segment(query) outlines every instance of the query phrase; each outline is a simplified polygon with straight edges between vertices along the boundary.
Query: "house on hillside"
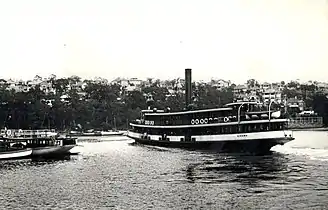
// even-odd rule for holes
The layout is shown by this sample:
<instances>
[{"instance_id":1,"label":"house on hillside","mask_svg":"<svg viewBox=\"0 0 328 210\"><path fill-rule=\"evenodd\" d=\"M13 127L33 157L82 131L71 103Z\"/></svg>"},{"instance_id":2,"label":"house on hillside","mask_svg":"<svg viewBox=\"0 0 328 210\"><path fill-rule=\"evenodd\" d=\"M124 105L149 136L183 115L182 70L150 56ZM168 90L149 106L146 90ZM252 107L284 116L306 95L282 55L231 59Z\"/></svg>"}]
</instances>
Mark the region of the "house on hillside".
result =
<instances>
[{"instance_id":1,"label":"house on hillside","mask_svg":"<svg viewBox=\"0 0 328 210\"><path fill-rule=\"evenodd\" d=\"M247 85L239 85L235 86L233 90L234 100L237 101L241 101L248 100L248 95L247 93L249 92L246 86Z\"/></svg>"},{"instance_id":2,"label":"house on hillside","mask_svg":"<svg viewBox=\"0 0 328 210\"><path fill-rule=\"evenodd\" d=\"M266 89L262 94L262 98L263 102L268 103L271 101L274 101L278 103L282 103L282 94L280 90L274 89L270 88L272 89Z\"/></svg>"},{"instance_id":3,"label":"house on hillside","mask_svg":"<svg viewBox=\"0 0 328 210\"><path fill-rule=\"evenodd\" d=\"M218 89L228 88L231 84L231 81L227 80L229 81L221 79L216 80L212 79L210 83L210 85Z\"/></svg>"},{"instance_id":4,"label":"house on hillside","mask_svg":"<svg viewBox=\"0 0 328 210\"><path fill-rule=\"evenodd\" d=\"M287 99L287 107L290 108L297 108L301 111L304 111L305 104L303 100L299 99L298 100L295 96L295 98L291 98Z\"/></svg>"}]
</instances>

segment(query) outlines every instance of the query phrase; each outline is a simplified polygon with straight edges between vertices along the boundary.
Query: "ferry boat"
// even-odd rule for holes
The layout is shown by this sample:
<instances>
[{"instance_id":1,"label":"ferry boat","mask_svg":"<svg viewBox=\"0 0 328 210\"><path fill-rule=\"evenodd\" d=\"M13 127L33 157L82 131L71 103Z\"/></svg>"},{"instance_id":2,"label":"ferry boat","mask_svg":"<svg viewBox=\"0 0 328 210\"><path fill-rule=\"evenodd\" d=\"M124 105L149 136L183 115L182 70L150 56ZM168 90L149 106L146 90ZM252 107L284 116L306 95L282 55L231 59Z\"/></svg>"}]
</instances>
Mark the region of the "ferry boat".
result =
<instances>
[{"instance_id":1,"label":"ferry boat","mask_svg":"<svg viewBox=\"0 0 328 210\"><path fill-rule=\"evenodd\" d=\"M31 157L57 157L71 154L69 152L72 148L76 146L76 138L66 137L59 137L57 133L53 130L43 129L45 130L24 130L18 129L20 130L10 129L1 130L2 137L2 141L13 145L17 147L28 148L32 149Z\"/></svg>"},{"instance_id":2,"label":"ferry boat","mask_svg":"<svg viewBox=\"0 0 328 210\"><path fill-rule=\"evenodd\" d=\"M212 149L227 152L266 152L270 150L272 146L279 144L283 144L294 139L292 133L288 128L288 119L284 118L279 110L271 110L272 101L270 103L267 110L260 109L260 104L256 102L244 101L227 104L223 107L210 109L198 110L187 110L191 102L191 69L186 69L185 75L186 89L186 110L175 112L171 112L168 110L158 110L155 108L141 111L140 119L136 120L130 124L131 128L128 132L128 137L134 139L136 143L168 147L177 147L201 149Z\"/></svg>"}]
</instances>

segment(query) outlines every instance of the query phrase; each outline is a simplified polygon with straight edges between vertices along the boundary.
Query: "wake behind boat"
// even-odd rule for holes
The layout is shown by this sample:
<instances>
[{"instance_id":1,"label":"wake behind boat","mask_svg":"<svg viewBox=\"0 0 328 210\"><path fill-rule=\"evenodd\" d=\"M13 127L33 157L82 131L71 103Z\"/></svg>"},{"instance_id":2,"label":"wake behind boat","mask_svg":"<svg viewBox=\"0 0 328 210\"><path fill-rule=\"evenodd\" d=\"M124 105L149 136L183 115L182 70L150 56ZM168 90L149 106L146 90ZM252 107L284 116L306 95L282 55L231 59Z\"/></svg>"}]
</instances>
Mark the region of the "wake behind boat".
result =
<instances>
[{"instance_id":1,"label":"wake behind boat","mask_svg":"<svg viewBox=\"0 0 328 210\"><path fill-rule=\"evenodd\" d=\"M173 112L155 109L150 109L141 111L141 117L129 125L133 128L128 133L128 137L134 139L137 143L168 147L177 147L203 149L214 149L219 151L236 152L234 151L251 152L268 152L274 145L283 144L294 139L292 135L292 131L288 130L288 119L282 117L281 112L271 110L272 101L268 106L268 110L259 109L262 104L247 101L232 103L225 105L225 107L211 109L197 110L188 110L191 103L191 69L186 69L186 77L185 81L186 93L186 110L178 112Z\"/></svg>"}]
</instances>

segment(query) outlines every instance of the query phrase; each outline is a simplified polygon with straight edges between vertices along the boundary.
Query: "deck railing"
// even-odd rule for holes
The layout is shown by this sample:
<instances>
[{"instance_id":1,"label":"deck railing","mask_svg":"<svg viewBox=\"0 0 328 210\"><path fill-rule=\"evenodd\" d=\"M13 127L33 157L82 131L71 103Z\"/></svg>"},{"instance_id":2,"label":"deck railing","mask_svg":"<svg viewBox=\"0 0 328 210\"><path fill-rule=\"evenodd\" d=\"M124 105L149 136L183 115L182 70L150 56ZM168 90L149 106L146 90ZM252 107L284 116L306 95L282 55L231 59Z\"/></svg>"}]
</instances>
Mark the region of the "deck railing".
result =
<instances>
[{"instance_id":1,"label":"deck railing","mask_svg":"<svg viewBox=\"0 0 328 210\"><path fill-rule=\"evenodd\" d=\"M53 136L57 134L55 130L56 129L49 129L31 130L13 129L1 129L1 135L5 136L22 137L48 137Z\"/></svg>"},{"instance_id":2,"label":"deck railing","mask_svg":"<svg viewBox=\"0 0 328 210\"><path fill-rule=\"evenodd\" d=\"M288 125L289 128L310 128L323 127L323 117L293 117L295 118L290 118Z\"/></svg>"}]
</instances>

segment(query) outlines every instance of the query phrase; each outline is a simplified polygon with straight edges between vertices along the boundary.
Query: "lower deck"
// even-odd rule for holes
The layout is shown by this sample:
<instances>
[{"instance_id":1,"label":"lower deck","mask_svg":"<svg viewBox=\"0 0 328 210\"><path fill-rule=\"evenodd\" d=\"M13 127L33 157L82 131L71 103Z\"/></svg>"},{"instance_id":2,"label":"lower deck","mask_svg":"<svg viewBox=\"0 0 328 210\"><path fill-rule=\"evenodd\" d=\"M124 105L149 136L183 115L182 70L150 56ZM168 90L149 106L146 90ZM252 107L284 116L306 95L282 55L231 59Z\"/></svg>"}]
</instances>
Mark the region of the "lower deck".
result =
<instances>
[{"instance_id":1,"label":"lower deck","mask_svg":"<svg viewBox=\"0 0 328 210\"><path fill-rule=\"evenodd\" d=\"M250 133L238 133L232 134L210 135L191 135L189 141L192 142L223 141L248 141L252 140L271 139L284 138L293 140L292 133L292 131L285 130L281 130L279 131L256 132ZM144 139L158 141L183 142L188 141L188 140L185 135L157 135L145 133L140 133L132 131L129 131L127 136L136 139Z\"/></svg>"},{"instance_id":2,"label":"lower deck","mask_svg":"<svg viewBox=\"0 0 328 210\"><path fill-rule=\"evenodd\" d=\"M138 143L150 145L169 147L187 148L204 149L212 149L220 151L233 151L243 152L247 151L256 152L265 152L270 150L273 146L286 143L294 139L292 135L292 131L280 130L282 131L277 131L245 133L228 134L214 135L203 135L181 136L167 135L167 136L147 134L148 133L139 133L131 131L128 132L128 137L132 138Z\"/></svg>"}]
</instances>

